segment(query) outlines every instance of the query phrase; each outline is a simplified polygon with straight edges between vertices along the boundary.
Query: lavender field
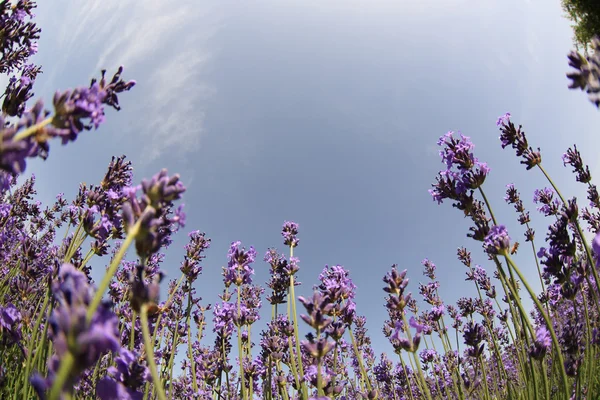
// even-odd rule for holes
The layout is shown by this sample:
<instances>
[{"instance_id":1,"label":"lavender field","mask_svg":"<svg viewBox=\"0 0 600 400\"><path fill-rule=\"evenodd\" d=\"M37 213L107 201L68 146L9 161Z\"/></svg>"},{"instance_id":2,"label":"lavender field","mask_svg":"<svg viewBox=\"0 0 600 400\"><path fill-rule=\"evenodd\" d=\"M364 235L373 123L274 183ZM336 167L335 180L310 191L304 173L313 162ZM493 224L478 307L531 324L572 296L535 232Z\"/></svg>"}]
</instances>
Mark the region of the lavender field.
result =
<instances>
[{"instance_id":1,"label":"lavender field","mask_svg":"<svg viewBox=\"0 0 600 400\"><path fill-rule=\"evenodd\" d=\"M451 215L426 235L413 233L438 258L438 247L463 243L442 259L422 258L421 266L408 263L411 246L399 242L396 259L383 266L365 266L361 271L338 264L321 264L315 274L300 258L311 251L312 243L293 213L271 228L273 243L264 249L231 235L228 250L219 253L209 232L194 223L212 212L197 201L184 205L193 180L172 172L171 163L144 180L116 140L106 140L108 165L95 181L64 189L58 183L65 178L43 169L64 146L84 160L72 169L84 168L97 150L84 147L92 135L102 135L111 119L119 118L137 105L126 101L137 91L158 83L130 76L128 66L111 65L70 89L53 88L51 101L34 94L36 79L54 67L35 65L43 33L37 21L38 3L28 0L0 1L0 72L8 85L2 97L0 168L0 399L128 399L315 400L392 399L396 400L473 399L600 399L600 196L592 175L597 163L597 149L588 145L565 147L561 158L545 157L542 143L534 143L519 120L505 110L481 129L495 132L495 148L474 147L479 138L456 131L426 133L441 169L429 178L428 210ZM555 76L566 96L577 93L577 109L600 109L600 37L596 36L585 50L565 51L563 76ZM479 158L494 152L508 155L519 171L516 183L492 181L492 171L508 167ZM270 197L298 195L274 183ZM375 252L374 246L348 246L348 254ZM146 157L144 146L162 136L150 134L133 158ZM567 183L550 175L561 167L573 177ZM457 239L444 230L449 223L463 229ZM410 176L398 175L398 184L410 192ZM234 189L234 197L247 198L250 210L252 193ZM37 191L59 193L50 203ZM427 225L425 214L403 207L404 214L416 213ZM459 264L451 273L441 271L450 261ZM342 235L343 227L334 227L324 235ZM31 169L53 178L40 182ZM194 179L210 181L210 169ZM575 183L585 198L570 194ZM546 142L557 140L558 133L546 133ZM358 294L375 283L379 291ZM455 285L452 302L445 297ZM139 119L153 117L150 108ZM412 227L399 224L398 230L410 231ZM371 322L380 315L383 325Z\"/></svg>"}]
</instances>

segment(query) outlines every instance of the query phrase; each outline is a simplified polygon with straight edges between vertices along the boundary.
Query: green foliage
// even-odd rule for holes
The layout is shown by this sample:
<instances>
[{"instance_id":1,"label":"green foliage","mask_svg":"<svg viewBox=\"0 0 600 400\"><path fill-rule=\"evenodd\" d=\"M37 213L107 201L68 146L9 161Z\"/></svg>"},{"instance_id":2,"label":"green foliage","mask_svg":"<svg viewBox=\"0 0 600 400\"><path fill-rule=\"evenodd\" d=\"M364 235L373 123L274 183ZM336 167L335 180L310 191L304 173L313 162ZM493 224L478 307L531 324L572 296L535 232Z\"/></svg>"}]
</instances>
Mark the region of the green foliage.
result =
<instances>
[{"instance_id":1,"label":"green foliage","mask_svg":"<svg viewBox=\"0 0 600 400\"><path fill-rule=\"evenodd\" d=\"M592 38L596 35L600 35L600 0L562 0L562 6L567 18L574 22L573 28L574 34L573 40L577 50L583 49L587 55Z\"/></svg>"}]
</instances>

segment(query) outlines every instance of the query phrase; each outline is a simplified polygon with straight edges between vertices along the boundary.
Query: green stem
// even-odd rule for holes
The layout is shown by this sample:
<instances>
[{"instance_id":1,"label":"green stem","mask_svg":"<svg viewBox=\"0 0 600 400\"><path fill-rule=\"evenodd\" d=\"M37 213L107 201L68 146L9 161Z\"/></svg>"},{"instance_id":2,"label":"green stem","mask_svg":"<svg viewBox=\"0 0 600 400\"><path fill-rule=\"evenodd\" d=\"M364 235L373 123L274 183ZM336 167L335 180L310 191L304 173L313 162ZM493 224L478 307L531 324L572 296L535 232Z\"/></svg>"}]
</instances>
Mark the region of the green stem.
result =
<instances>
[{"instance_id":1,"label":"green stem","mask_svg":"<svg viewBox=\"0 0 600 400\"><path fill-rule=\"evenodd\" d=\"M14 136L13 141L16 142L24 139L35 134L37 131L52 123L54 117L52 116L51 116L42 121L27 128L22 131L21 131Z\"/></svg>"},{"instance_id":2,"label":"green stem","mask_svg":"<svg viewBox=\"0 0 600 400\"><path fill-rule=\"evenodd\" d=\"M349 325L348 330L351 340L352 345L358 362L361 374L361 381L368 389L370 392L372 389L371 383L368 377L364 365L363 360L353 333L351 326Z\"/></svg>"},{"instance_id":3,"label":"green stem","mask_svg":"<svg viewBox=\"0 0 600 400\"><path fill-rule=\"evenodd\" d=\"M75 359L71 352L67 352L61 360L59 369L55 377L55 379L50 391L49 400L56 400L60 398L62 390L69 378L75 363Z\"/></svg>"},{"instance_id":4,"label":"green stem","mask_svg":"<svg viewBox=\"0 0 600 400\"><path fill-rule=\"evenodd\" d=\"M558 362L561 367L559 370L561 375L565 397L568 396L570 392L567 374L564 365L564 360L560 349L560 345L553 327L553 325L540 302L532 289L524 278L519 269L505 250L503 255L504 255L507 261L517 274L522 281L543 318L551 335L556 355L557 353Z\"/></svg>"},{"instance_id":5,"label":"green stem","mask_svg":"<svg viewBox=\"0 0 600 400\"><path fill-rule=\"evenodd\" d=\"M301 377L303 377L304 373L302 361L302 354L300 349L300 345L298 325L297 317L296 304L295 292L294 287L294 276L290 274L290 287L291 305L292 309L294 330L296 346L296 352L298 363L298 370ZM302 394L301 399L306 400L308 397L308 391L304 382L301 382L301 388ZM291 254L293 254L293 246L290 249Z\"/></svg>"},{"instance_id":6,"label":"green stem","mask_svg":"<svg viewBox=\"0 0 600 400\"><path fill-rule=\"evenodd\" d=\"M167 400L160 378L158 374L153 352L153 343L151 343L151 337L149 331L149 323L147 315L147 304L142 305L140 314L143 338L146 353L146 357L151 374L157 393L159 400Z\"/></svg>"},{"instance_id":7,"label":"green stem","mask_svg":"<svg viewBox=\"0 0 600 400\"><path fill-rule=\"evenodd\" d=\"M239 362L240 369L241 387L241 394L242 400L246 400L245 379L244 369L243 365L244 355L242 347L242 327L237 325L238 335L238 340ZM241 315L241 288L239 285L237 288L237 309L238 317L242 316Z\"/></svg>"},{"instance_id":8,"label":"green stem","mask_svg":"<svg viewBox=\"0 0 600 400\"><path fill-rule=\"evenodd\" d=\"M195 367L195 363L193 360L192 343L191 336L190 321L190 317L192 305L191 283L189 284L190 290L188 296L187 318L186 323L188 332L187 336L188 348L188 358L190 363L192 376L192 381L194 393L198 393L198 387Z\"/></svg>"},{"instance_id":9,"label":"green stem","mask_svg":"<svg viewBox=\"0 0 600 400\"><path fill-rule=\"evenodd\" d=\"M137 235L140 229L142 219L140 218L131 229L128 233L126 238L115 257L112 261L107 271L99 285L87 312L86 319L87 323L89 324L96 310L100 304L103 296L118 268L127 250Z\"/></svg>"}]
</instances>

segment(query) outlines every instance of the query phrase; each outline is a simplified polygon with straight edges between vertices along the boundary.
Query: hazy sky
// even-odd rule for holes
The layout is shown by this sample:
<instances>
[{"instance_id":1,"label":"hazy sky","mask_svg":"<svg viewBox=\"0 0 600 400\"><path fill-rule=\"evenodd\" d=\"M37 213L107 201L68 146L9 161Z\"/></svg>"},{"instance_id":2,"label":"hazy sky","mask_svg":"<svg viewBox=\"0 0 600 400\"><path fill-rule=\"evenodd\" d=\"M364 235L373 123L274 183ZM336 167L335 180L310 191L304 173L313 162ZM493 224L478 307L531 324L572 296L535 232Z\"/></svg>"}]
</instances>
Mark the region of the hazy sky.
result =
<instances>
[{"instance_id":1,"label":"hazy sky","mask_svg":"<svg viewBox=\"0 0 600 400\"><path fill-rule=\"evenodd\" d=\"M455 258L457 246L470 246L476 262L492 270L477 243L465 237L469 224L449 203L438 207L427 192L441 166L435 141L449 130L461 131L476 143L476 155L493 169L484 187L512 237L524 243L515 215L503 200L505 184L515 182L538 225L538 248L545 236L544 220L532 207L533 190L546 184L536 171L526 172L511 151L500 149L496 118L509 110L515 122L523 125L532 146L541 147L546 167L568 195L586 196L559 158L569 145L577 142L593 173L600 173L596 159L598 112L583 93L567 90L567 54L572 48L569 21L563 19L559 1L535 0L470 1L466 0L394 1L303 1L217 2L148 0L40 1L37 20L43 31L35 61L44 67L34 90L50 104L54 90L84 85L104 67L110 76L123 63L125 79L137 79L138 85L120 98L122 112L108 111L106 124L66 147L54 142L48 162L29 162L27 173L36 173L41 200L50 201L59 191L74 197L79 182L97 183L101 178L112 155L126 154L135 165L135 182L164 168L180 174L188 189L184 197L187 225L176 237L163 266L169 278L178 278L187 232L198 229L214 239L197 286L205 304L215 302L222 288L221 269L231 242L240 239L245 246L254 245L259 253L255 282L266 282L268 267L261 259L268 246L283 249L280 228L285 219L300 223L300 244L295 253L301 259L297 295L309 295L324 265L341 264L348 268L357 286L358 313L366 314L376 353L393 350L380 333L385 314L382 278L394 262L409 270L410 290L417 292L417 282L425 282L420 263L426 256L437 264L443 298L451 302L476 292L464 280L464 269ZM532 276L531 251L523 245L518 262ZM100 270L107 260L97 258L92 264Z\"/></svg>"}]
</instances>

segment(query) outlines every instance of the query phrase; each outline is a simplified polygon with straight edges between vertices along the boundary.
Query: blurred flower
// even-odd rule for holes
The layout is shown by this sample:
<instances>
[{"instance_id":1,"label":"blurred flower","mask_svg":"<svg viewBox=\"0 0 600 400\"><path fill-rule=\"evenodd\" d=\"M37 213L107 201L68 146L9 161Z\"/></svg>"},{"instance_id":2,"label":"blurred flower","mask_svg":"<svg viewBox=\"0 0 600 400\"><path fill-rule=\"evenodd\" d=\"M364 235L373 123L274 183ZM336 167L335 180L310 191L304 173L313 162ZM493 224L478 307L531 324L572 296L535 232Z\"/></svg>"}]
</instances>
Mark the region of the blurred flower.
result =
<instances>
[{"instance_id":1,"label":"blurred flower","mask_svg":"<svg viewBox=\"0 0 600 400\"><path fill-rule=\"evenodd\" d=\"M567 86L571 89L580 89L587 92L590 101L598 107L600 106L600 37L596 36L592 40L590 46L592 50L591 56L586 58L577 52L573 51L568 55L569 65L576 70L568 73L567 76L572 82Z\"/></svg>"}]
</instances>

